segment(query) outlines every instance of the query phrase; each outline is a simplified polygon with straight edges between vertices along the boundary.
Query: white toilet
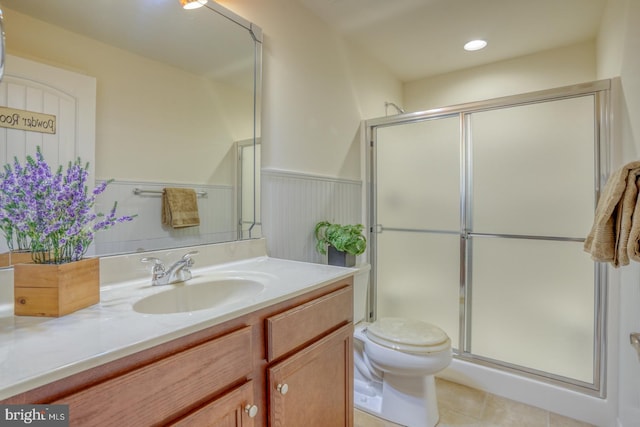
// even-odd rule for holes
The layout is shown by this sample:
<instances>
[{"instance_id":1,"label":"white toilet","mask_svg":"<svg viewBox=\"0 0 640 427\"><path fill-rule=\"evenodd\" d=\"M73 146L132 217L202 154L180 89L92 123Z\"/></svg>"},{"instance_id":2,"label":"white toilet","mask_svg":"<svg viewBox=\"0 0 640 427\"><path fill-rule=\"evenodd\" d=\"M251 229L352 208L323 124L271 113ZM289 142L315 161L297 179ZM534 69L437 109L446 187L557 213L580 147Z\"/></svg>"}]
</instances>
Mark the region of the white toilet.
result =
<instances>
[{"instance_id":1,"label":"white toilet","mask_svg":"<svg viewBox=\"0 0 640 427\"><path fill-rule=\"evenodd\" d=\"M354 321L355 325L354 340L354 403L357 408L389 421L409 427L434 427L439 421L434 375L448 366L452 360L451 342L445 332L436 326L422 321L400 318L381 318L372 323L364 322L367 304L367 296L370 268L369 264L359 266L354 278Z\"/></svg>"}]
</instances>

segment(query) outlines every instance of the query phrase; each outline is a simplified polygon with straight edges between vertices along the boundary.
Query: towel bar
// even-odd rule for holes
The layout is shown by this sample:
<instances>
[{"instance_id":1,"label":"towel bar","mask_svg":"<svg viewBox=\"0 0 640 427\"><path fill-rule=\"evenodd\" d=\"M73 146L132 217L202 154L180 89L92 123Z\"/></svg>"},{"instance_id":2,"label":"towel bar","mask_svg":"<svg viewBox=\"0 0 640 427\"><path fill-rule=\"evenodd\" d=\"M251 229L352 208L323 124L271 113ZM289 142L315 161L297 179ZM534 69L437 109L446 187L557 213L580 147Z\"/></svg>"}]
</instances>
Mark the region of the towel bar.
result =
<instances>
[{"instance_id":1,"label":"towel bar","mask_svg":"<svg viewBox=\"0 0 640 427\"><path fill-rule=\"evenodd\" d=\"M135 195L150 194L160 194L160 195L164 192L161 190L147 190L139 188L134 188L133 190L133 194ZM205 191L196 191L196 195L199 197L203 197L207 196L208 193Z\"/></svg>"}]
</instances>

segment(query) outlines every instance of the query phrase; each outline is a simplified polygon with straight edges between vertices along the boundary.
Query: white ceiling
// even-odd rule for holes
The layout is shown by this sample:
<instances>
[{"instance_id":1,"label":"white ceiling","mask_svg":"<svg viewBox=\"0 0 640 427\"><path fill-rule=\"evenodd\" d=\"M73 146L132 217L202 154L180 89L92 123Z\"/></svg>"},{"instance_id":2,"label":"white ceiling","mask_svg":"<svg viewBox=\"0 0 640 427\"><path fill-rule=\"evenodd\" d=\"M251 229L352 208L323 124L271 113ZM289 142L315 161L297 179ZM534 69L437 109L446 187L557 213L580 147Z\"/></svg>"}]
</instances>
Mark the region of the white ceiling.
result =
<instances>
[{"instance_id":1,"label":"white ceiling","mask_svg":"<svg viewBox=\"0 0 640 427\"><path fill-rule=\"evenodd\" d=\"M540 51L595 39L607 0L296 0L327 22L351 42L385 65L402 81L408 81L524 55ZM228 50L230 39L224 36L225 43L215 43L208 47L210 55L192 54L188 46L200 49L201 42L187 44L175 34L189 34L194 37L197 20L205 20L208 31L219 31L219 25L210 25L211 13L184 13L176 0L134 0L135 9L123 7L131 0L0 0L5 6L118 46L127 46L147 56L161 60L170 60L186 68L203 70L203 58L220 57L226 63L238 63L238 59L229 57L230 52L241 50L236 46ZM488 47L478 52L464 52L462 45L474 37L488 40ZM221 40L218 34L197 35L198 40ZM158 27L160 31L146 32L150 26ZM135 31L131 28L142 28L146 31ZM148 34L155 34L150 41Z\"/></svg>"},{"instance_id":2,"label":"white ceiling","mask_svg":"<svg viewBox=\"0 0 640 427\"><path fill-rule=\"evenodd\" d=\"M402 81L409 81L581 42L595 39L607 0L298 0L315 14L327 22L357 47L361 48L385 65ZM467 52L462 49L464 42L480 37L488 41L488 47L478 52Z\"/></svg>"}]
</instances>

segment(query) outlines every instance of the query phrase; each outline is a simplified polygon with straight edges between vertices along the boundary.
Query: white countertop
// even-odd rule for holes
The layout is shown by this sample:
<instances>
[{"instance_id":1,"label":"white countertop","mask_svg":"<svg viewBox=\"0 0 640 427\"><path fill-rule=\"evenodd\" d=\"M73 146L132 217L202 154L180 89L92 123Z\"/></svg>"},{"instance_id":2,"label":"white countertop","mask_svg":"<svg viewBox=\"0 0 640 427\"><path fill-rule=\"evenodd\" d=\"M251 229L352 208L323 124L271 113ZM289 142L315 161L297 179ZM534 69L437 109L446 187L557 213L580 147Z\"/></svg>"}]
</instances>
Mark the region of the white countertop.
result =
<instances>
[{"instance_id":1,"label":"white countertop","mask_svg":"<svg viewBox=\"0 0 640 427\"><path fill-rule=\"evenodd\" d=\"M101 303L59 318L25 317L14 316L12 312L0 312L0 400L122 357L223 322L321 287L329 283L355 274L353 269L285 260L260 256L254 258L193 270L193 282L206 275L238 274L258 274L265 283L264 289L257 294L245 299L215 308L183 313L163 314L142 314L133 310L132 305L140 299L152 294L169 290L174 285L150 286L150 279L126 281L101 287Z\"/></svg>"}]
</instances>

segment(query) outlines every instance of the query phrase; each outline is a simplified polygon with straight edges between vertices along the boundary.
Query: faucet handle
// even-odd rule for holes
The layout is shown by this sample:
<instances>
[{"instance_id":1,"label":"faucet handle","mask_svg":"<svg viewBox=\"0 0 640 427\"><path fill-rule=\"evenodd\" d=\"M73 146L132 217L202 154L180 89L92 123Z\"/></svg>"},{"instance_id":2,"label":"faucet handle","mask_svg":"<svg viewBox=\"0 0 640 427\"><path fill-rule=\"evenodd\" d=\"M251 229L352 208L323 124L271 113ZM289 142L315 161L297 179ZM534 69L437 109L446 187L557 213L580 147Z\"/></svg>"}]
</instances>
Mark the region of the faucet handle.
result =
<instances>
[{"instance_id":1,"label":"faucet handle","mask_svg":"<svg viewBox=\"0 0 640 427\"><path fill-rule=\"evenodd\" d=\"M152 285L157 285L160 279L165 276L166 272L165 267L162 261L155 257L145 257L140 260L143 263L153 263L152 270L151 269L152 277Z\"/></svg>"},{"instance_id":2,"label":"faucet handle","mask_svg":"<svg viewBox=\"0 0 640 427\"><path fill-rule=\"evenodd\" d=\"M189 267L193 266L194 262L192 258L194 256L198 255L199 252L197 251L191 251L183 255L182 260L187 261L187 266Z\"/></svg>"},{"instance_id":3,"label":"faucet handle","mask_svg":"<svg viewBox=\"0 0 640 427\"><path fill-rule=\"evenodd\" d=\"M189 259L194 256L200 253L196 250L195 251L191 251L183 255L182 259L185 260Z\"/></svg>"},{"instance_id":4,"label":"faucet handle","mask_svg":"<svg viewBox=\"0 0 640 427\"><path fill-rule=\"evenodd\" d=\"M163 263L159 258L153 257L145 257L140 260L143 263L153 263L153 267L152 271L155 272L164 272L165 268Z\"/></svg>"}]
</instances>

